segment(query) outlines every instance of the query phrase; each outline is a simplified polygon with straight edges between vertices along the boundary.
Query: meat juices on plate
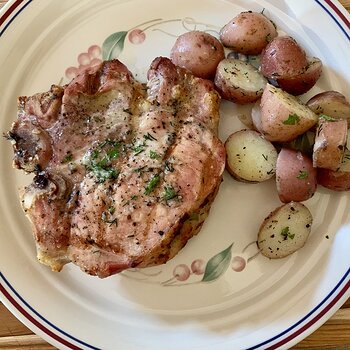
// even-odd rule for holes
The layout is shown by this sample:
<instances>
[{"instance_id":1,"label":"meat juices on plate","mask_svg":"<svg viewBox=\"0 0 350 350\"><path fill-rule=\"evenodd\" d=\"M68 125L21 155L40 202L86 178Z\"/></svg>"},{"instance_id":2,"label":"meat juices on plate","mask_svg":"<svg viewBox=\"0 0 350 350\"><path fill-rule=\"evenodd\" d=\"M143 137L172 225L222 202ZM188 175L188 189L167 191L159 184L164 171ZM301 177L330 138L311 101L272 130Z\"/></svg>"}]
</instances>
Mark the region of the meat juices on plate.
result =
<instances>
[{"instance_id":1,"label":"meat juices on plate","mask_svg":"<svg viewBox=\"0 0 350 350\"><path fill-rule=\"evenodd\" d=\"M147 86L137 82L127 68L119 60L107 61L92 68L62 87L53 85L49 91L32 96L19 98L18 118L8 135L12 141L15 154L14 167L35 173L33 182L21 191L22 205L31 222L39 261L59 272L66 263L72 262L89 274L104 278L132 267L146 267L162 264L172 258L201 227L218 190L225 164L225 150L217 135L219 116L219 97L210 81L196 78L184 70L173 65L169 59L160 57L153 61L149 70Z\"/></svg>"}]
</instances>

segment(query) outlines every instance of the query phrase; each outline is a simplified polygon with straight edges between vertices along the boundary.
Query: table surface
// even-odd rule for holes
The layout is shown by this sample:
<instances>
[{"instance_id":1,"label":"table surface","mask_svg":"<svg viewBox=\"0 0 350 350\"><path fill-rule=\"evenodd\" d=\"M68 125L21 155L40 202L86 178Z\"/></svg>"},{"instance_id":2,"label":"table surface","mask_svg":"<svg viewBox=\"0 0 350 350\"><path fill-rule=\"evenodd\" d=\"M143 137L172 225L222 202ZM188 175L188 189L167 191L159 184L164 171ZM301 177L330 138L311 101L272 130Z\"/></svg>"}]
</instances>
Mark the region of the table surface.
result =
<instances>
[{"instance_id":1,"label":"table surface","mask_svg":"<svg viewBox=\"0 0 350 350\"><path fill-rule=\"evenodd\" d=\"M341 308L328 321L312 334L291 349L298 349L319 350L323 349L338 350L350 350L350 297ZM0 303L0 349L15 350L15 349L40 350L53 350L54 348L31 331L19 321ZM339 0L349 12L350 12L350 0ZM6 0L0 0L0 8L8 1Z\"/></svg>"}]
</instances>

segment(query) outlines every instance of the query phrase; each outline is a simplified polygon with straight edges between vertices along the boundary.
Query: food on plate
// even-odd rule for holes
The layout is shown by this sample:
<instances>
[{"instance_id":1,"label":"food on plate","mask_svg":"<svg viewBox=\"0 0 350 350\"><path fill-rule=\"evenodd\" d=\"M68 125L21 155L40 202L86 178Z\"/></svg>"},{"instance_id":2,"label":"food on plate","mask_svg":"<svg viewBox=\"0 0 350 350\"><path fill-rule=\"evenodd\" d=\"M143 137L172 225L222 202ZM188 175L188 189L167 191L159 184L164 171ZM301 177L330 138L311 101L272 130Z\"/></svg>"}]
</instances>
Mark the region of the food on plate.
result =
<instances>
[{"instance_id":1,"label":"food on plate","mask_svg":"<svg viewBox=\"0 0 350 350\"><path fill-rule=\"evenodd\" d=\"M311 89L319 78L322 72L322 62L317 58L307 56L303 48L290 36L278 36L268 44L261 54L261 71L264 76L271 80L275 81L282 89L291 94L298 95L305 93Z\"/></svg>"},{"instance_id":2,"label":"food on plate","mask_svg":"<svg viewBox=\"0 0 350 350\"><path fill-rule=\"evenodd\" d=\"M261 106L260 108L261 102L261 98L254 103L254 104L251 110L251 118L254 129L262 133L261 116Z\"/></svg>"},{"instance_id":3,"label":"food on plate","mask_svg":"<svg viewBox=\"0 0 350 350\"><path fill-rule=\"evenodd\" d=\"M168 58L156 58L149 69L147 87L136 81L126 67L119 60L106 61L87 70L63 87L55 86L48 92L19 98L18 117L8 135L12 141L15 153L14 164L17 168L36 173L33 182L22 190L23 208L31 221L37 248L37 258L57 272L67 263L72 262L89 274L103 278L132 267L144 267L162 264L172 258L201 227L219 188L225 164L225 148L217 136L219 117L219 97L211 81L197 78L175 65Z\"/></svg>"},{"instance_id":4,"label":"food on plate","mask_svg":"<svg viewBox=\"0 0 350 350\"><path fill-rule=\"evenodd\" d=\"M197 77L209 79L214 77L216 70L216 68L220 61L225 58L224 49L220 41L208 33L200 31L190 31L179 36L171 50L171 59L174 64L188 70Z\"/></svg>"},{"instance_id":5,"label":"food on plate","mask_svg":"<svg viewBox=\"0 0 350 350\"><path fill-rule=\"evenodd\" d=\"M299 202L307 200L313 196L317 187L317 170L313 166L312 160L300 152L286 148L282 148L277 157L276 170L276 179L277 191L281 202L286 203L294 201Z\"/></svg>"},{"instance_id":6,"label":"food on plate","mask_svg":"<svg viewBox=\"0 0 350 350\"><path fill-rule=\"evenodd\" d=\"M285 257L295 252L303 247L311 231L311 227L313 219L309 210L304 204L297 202L290 202L279 207L269 214L262 224L258 234L258 247L263 255L269 258L276 259Z\"/></svg>"},{"instance_id":7,"label":"food on plate","mask_svg":"<svg viewBox=\"0 0 350 350\"><path fill-rule=\"evenodd\" d=\"M317 58L308 58L308 64L303 71L295 76L289 77L283 77L277 78L278 86L292 95L300 95L310 90L315 84L320 77L322 73L322 62Z\"/></svg>"},{"instance_id":8,"label":"food on plate","mask_svg":"<svg viewBox=\"0 0 350 350\"><path fill-rule=\"evenodd\" d=\"M238 104L243 104L255 102L257 100L261 97L263 90L267 82L266 78L254 67L249 63L238 59L230 58L226 58L219 63L217 67L214 81L217 89L222 97Z\"/></svg>"},{"instance_id":9,"label":"food on plate","mask_svg":"<svg viewBox=\"0 0 350 350\"><path fill-rule=\"evenodd\" d=\"M350 104L344 95L336 91L325 91L314 96L307 102L307 106L311 109L317 114L320 115L322 114L327 115L333 118L336 118L350 120Z\"/></svg>"},{"instance_id":10,"label":"food on plate","mask_svg":"<svg viewBox=\"0 0 350 350\"><path fill-rule=\"evenodd\" d=\"M234 133L229 136L225 143L225 145L227 156L226 167L229 173L236 179L240 181L253 183L265 181L273 177L275 173L277 156L277 152L273 145L268 141L259 133L253 130L242 130Z\"/></svg>"},{"instance_id":11,"label":"food on plate","mask_svg":"<svg viewBox=\"0 0 350 350\"><path fill-rule=\"evenodd\" d=\"M264 90L261 100L261 125L260 130L268 140L273 141L281 141L279 142L291 141L308 130L316 124L318 120L318 116L295 97L280 89L275 87L271 84L267 84Z\"/></svg>"},{"instance_id":12,"label":"food on plate","mask_svg":"<svg viewBox=\"0 0 350 350\"><path fill-rule=\"evenodd\" d=\"M313 163L314 167L325 168L336 171L340 167L343 157L347 139L347 133L348 127L347 120L332 118L322 114L319 119L318 126L316 132L315 141L313 151Z\"/></svg>"},{"instance_id":13,"label":"food on plate","mask_svg":"<svg viewBox=\"0 0 350 350\"><path fill-rule=\"evenodd\" d=\"M321 185L329 189L336 191L346 191L350 190L350 151L346 148L343 159L340 166L338 170L333 170L322 168L318 169L317 176L317 182Z\"/></svg>"},{"instance_id":14,"label":"food on plate","mask_svg":"<svg viewBox=\"0 0 350 350\"><path fill-rule=\"evenodd\" d=\"M226 24L220 31L220 39L224 46L228 47L234 50L234 51L249 55L255 55L260 54L267 44L277 36L277 32L273 22L261 13L249 11L247 12L243 12L239 14Z\"/></svg>"},{"instance_id":15,"label":"food on plate","mask_svg":"<svg viewBox=\"0 0 350 350\"><path fill-rule=\"evenodd\" d=\"M295 139L289 142L285 143L283 143L283 146L294 150L299 151L308 156L312 159L313 147L315 139L315 133L313 129L307 131L303 134L299 136Z\"/></svg>"}]
</instances>

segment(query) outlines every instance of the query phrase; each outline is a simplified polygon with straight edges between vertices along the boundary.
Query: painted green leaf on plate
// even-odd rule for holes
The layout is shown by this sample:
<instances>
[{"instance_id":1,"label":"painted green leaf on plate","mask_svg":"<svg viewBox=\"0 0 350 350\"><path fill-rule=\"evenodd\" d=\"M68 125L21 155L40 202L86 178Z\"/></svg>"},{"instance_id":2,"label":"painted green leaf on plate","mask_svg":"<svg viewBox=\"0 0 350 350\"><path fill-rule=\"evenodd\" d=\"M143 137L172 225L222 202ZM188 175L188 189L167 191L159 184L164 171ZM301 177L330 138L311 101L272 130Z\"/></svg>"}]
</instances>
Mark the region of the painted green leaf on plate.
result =
<instances>
[{"instance_id":1,"label":"painted green leaf on plate","mask_svg":"<svg viewBox=\"0 0 350 350\"><path fill-rule=\"evenodd\" d=\"M231 250L233 244L230 245L230 246L216 255L214 256L207 262L203 278L202 277L202 282L211 282L219 278L227 269L230 263L232 255Z\"/></svg>"},{"instance_id":2,"label":"painted green leaf on plate","mask_svg":"<svg viewBox=\"0 0 350 350\"><path fill-rule=\"evenodd\" d=\"M105 60L111 60L117 58L123 50L124 46L125 39L128 32L126 31L121 31L112 34L105 39L102 46L102 59Z\"/></svg>"}]
</instances>

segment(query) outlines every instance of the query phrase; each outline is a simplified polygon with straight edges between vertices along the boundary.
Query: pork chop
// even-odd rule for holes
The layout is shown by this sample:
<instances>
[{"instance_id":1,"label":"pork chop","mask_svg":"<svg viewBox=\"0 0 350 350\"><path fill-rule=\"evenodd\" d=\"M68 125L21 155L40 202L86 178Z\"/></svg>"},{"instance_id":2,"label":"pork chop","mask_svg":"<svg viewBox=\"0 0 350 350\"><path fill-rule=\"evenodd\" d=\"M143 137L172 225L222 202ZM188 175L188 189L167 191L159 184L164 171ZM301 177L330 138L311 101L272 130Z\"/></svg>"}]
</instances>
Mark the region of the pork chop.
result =
<instances>
[{"instance_id":1,"label":"pork chop","mask_svg":"<svg viewBox=\"0 0 350 350\"><path fill-rule=\"evenodd\" d=\"M81 74L64 87L53 85L49 92L19 98L18 118L7 135L12 141L15 154L14 161L15 167L35 174L32 183L21 191L22 205L31 222L37 249L38 260L59 272L66 263L72 262L89 274L103 278L133 267L145 267L162 264L171 259L202 226L220 185L225 163L225 153L223 145L217 136L219 117L219 97L210 81L196 78L184 70L173 65L169 59L160 57L153 61L149 70L147 86L137 82L127 68L119 60L107 61Z\"/></svg>"}]
</instances>

